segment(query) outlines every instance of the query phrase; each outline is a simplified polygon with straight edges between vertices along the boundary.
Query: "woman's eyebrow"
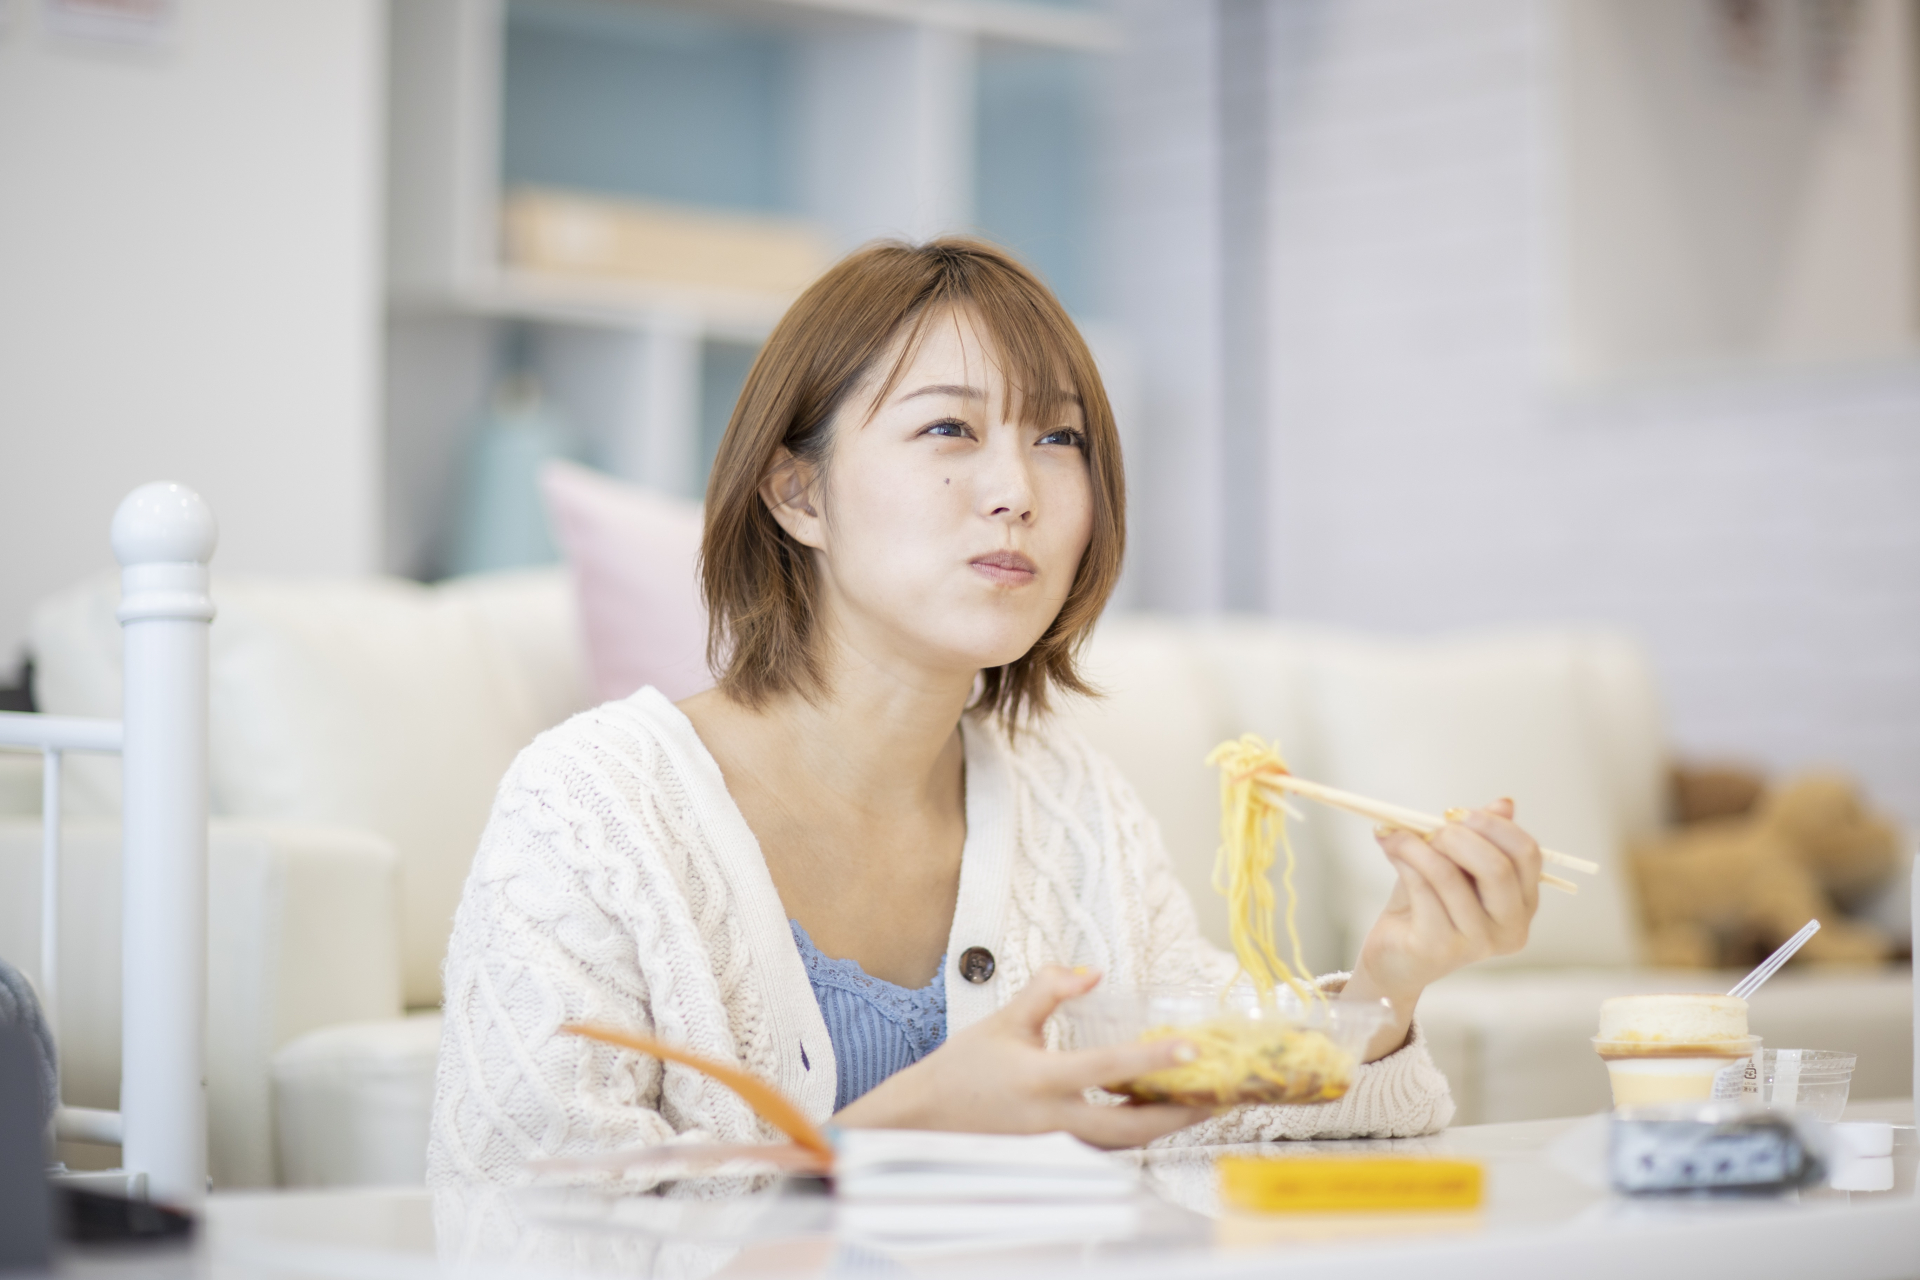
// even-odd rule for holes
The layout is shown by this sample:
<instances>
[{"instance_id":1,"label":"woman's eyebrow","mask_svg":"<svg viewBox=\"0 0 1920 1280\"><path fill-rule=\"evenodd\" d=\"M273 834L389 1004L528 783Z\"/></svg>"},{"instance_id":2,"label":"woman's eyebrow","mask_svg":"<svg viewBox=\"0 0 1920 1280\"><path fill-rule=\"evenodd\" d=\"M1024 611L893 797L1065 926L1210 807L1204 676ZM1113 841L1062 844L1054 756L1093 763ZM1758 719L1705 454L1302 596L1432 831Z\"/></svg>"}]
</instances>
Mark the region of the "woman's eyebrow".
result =
<instances>
[{"instance_id":1,"label":"woman's eyebrow","mask_svg":"<svg viewBox=\"0 0 1920 1280\"><path fill-rule=\"evenodd\" d=\"M980 400L986 399L985 393L976 387L952 384L934 384L924 386L897 399L895 403L903 403L912 399L927 396L949 397Z\"/></svg>"}]
</instances>

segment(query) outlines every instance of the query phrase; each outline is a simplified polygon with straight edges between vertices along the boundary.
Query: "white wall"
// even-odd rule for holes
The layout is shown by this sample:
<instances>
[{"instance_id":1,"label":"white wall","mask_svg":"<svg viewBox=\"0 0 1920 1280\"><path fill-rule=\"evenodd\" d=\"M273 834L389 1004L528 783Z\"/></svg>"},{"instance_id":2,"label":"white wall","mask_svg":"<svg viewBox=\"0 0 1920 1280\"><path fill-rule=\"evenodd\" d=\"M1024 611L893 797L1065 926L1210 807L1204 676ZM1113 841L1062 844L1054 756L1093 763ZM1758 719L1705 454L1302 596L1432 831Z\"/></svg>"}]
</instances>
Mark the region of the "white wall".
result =
<instances>
[{"instance_id":1,"label":"white wall","mask_svg":"<svg viewBox=\"0 0 1920 1280\"><path fill-rule=\"evenodd\" d=\"M1411 631L1530 619L1591 620L1630 628L1650 645L1666 688L1678 747L1695 754L1745 756L1782 770L1832 762L1862 776L1874 796L1920 827L1920 364L1908 363L1745 376L1579 397L1557 392L1546 377L1554 301L1553 6L1538 0L1290 0L1272 6L1272 493L1271 598L1285 614Z\"/></svg>"},{"instance_id":2,"label":"white wall","mask_svg":"<svg viewBox=\"0 0 1920 1280\"><path fill-rule=\"evenodd\" d=\"M1586 621L1626 628L1648 644L1667 692L1676 747L1694 756L1745 757L1780 770L1834 763L1864 778L1874 798L1920 829L1920 363L1839 366L1573 394L1553 384L1558 240L1555 6L1550 0L1269 0L1267 289L1266 609L1290 618L1425 633L1517 621ZM1150 437L1138 457L1133 548L1144 604L1184 611L1222 606L1216 573L1225 475L1246 460L1221 447L1217 279L1208 275L1220 220L1218 177L1197 159L1219 153L1220 123L1207 110L1214 4L1130 0L1141 25L1130 72L1142 87L1112 194L1132 235L1116 265L1146 367Z\"/></svg>"},{"instance_id":3,"label":"white wall","mask_svg":"<svg viewBox=\"0 0 1920 1280\"><path fill-rule=\"evenodd\" d=\"M212 502L223 528L217 566L282 571L357 571L376 567L379 552L378 243L384 7L380 0L178 0L179 26L171 47L155 50L77 43L50 33L40 4L15 2L0 33L0 665L12 664L33 601L91 571L112 567L106 524L120 496L140 482L163 477L194 485Z\"/></svg>"},{"instance_id":4,"label":"white wall","mask_svg":"<svg viewBox=\"0 0 1920 1280\"><path fill-rule=\"evenodd\" d=\"M1222 505L1227 475L1222 436L1222 318L1218 39L1212 4L1185 0L1122 0L1115 6L1128 23L1129 37L1109 69L1105 101L1111 150L1101 177L1109 204L1106 258L1117 312L1130 339L1140 425L1127 433L1129 520L1126 583L1128 603L1191 612L1221 607L1225 591Z\"/></svg>"},{"instance_id":5,"label":"white wall","mask_svg":"<svg viewBox=\"0 0 1920 1280\"><path fill-rule=\"evenodd\" d=\"M1576 380L1714 364L1792 363L1914 354L1917 264L1913 0L1863 0L1855 6L1775 4L1736 25L1725 6L1657 0L1561 0L1553 71L1564 138L1562 368Z\"/></svg>"}]
</instances>

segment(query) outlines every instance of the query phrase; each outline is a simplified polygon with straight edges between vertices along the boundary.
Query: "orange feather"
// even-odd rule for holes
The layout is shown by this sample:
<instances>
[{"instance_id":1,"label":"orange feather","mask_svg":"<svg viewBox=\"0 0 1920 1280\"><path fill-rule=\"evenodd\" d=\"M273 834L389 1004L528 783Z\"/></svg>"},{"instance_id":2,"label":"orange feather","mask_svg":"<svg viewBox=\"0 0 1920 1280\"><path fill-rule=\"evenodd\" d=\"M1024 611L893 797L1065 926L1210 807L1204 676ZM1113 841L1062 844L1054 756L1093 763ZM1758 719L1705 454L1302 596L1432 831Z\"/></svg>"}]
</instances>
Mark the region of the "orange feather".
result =
<instances>
[{"instance_id":1,"label":"orange feather","mask_svg":"<svg viewBox=\"0 0 1920 1280\"><path fill-rule=\"evenodd\" d=\"M801 1146L831 1163L834 1154L831 1143L794 1103L765 1081L734 1065L709 1059L644 1035L596 1025L563 1024L562 1031L688 1066L722 1083L741 1097L756 1113Z\"/></svg>"}]
</instances>

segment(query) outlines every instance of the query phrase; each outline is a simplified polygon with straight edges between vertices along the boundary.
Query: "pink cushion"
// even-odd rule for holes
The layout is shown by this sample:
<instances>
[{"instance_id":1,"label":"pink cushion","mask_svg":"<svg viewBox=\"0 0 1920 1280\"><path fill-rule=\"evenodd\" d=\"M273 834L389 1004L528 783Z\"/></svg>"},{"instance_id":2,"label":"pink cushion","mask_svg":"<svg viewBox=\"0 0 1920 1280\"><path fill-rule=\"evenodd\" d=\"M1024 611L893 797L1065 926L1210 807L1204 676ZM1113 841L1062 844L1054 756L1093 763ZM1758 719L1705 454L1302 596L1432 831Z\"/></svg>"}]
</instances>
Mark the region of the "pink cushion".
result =
<instances>
[{"instance_id":1,"label":"pink cushion","mask_svg":"<svg viewBox=\"0 0 1920 1280\"><path fill-rule=\"evenodd\" d=\"M592 683L599 700L620 699L650 684L675 701L713 685L705 662L706 616L697 585L697 559L703 524L701 505L618 480L567 462L552 462L542 469L541 485L558 540L571 567L577 591Z\"/></svg>"}]
</instances>

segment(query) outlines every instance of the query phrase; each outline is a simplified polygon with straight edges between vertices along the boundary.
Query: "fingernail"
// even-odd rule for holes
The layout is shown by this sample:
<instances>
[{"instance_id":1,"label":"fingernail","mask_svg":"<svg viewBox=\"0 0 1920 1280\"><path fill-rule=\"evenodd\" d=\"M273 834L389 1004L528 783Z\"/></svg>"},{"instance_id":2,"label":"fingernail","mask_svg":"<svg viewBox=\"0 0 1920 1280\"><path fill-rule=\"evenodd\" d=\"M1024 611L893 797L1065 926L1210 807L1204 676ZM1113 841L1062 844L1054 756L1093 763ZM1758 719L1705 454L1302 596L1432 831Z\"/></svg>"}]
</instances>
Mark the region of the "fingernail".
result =
<instances>
[{"instance_id":1,"label":"fingernail","mask_svg":"<svg viewBox=\"0 0 1920 1280\"><path fill-rule=\"evenodd\" d=\"M1394 832L1395 828L1384 824L1374 826L1374 833L1377 839L1384 840Z\"/></svg>"},{"instance_id":2,"label":"fingernail","mask_svg":"<svg viewBox=\"0 0 1920 1280\"><path fill-rule=\"evenodd\" d=\"M1182 1064L1192 1063L1199 1056L1198 1051L1192 1044L1183 1041L1175 1044L1173 1050L1173 1057L1176 1062Z\"/></svg>"},{"instance_id":3,"label":"fingernail","mask_svg":"<svg viewBox=\"0 0 1920 1280\"><path fill-rule=\"evenodd\" d=\"M1073 967L1072 972L1076 975L1084 975L1091 972L1091 967L1087 965L1078 965Z\"/></svg>"},{"instance_id":4,"label":"fingernail","mask_svg":"<svg viewBox=\"0 0 1920 1280\"><path fill-rule=\"evenodd\" d=\"M1469 811L1463 808L1456 807L1445 810L1443 816L1448 822L1464 822L1469 816Z\"/></svg>"}]
</instances>

